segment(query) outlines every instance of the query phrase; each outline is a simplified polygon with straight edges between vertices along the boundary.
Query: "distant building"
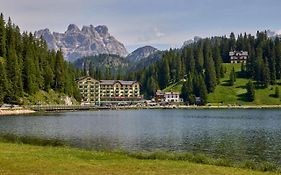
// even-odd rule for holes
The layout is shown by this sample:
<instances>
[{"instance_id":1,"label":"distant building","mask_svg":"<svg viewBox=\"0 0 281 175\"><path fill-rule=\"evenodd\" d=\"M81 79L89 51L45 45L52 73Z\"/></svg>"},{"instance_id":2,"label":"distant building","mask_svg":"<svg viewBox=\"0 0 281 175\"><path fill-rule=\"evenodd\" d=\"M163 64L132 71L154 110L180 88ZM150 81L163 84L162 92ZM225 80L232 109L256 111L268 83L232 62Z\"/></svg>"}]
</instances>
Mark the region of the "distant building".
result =
<instances>
[{"instance_id":1,"label":"distant building","mask_svg":"<svg viewBox=\"0 0 281 175\"><path fill-rule=\"evenodd\" d=\"M176 102L180 102L184 101L180 98L180 93L176 92L162 92L161 90L157 90L157 92L155 94L155 101L158 103L165 102L169 103Z\"/></svg>"},{"instance_id":2,"label":"distant building","mask_svg":"<svg viewBox=\"0 0 281 175\"><path fill-rule=\"evenodd\" d=\"M165 100L165 93L160 90L157 90L155 94L155 102L158 103L166 101Z\"/></svg>"},{"instance_id":3,"label":"distant building","mask_svg":"<svg viewBox=\"0 0 281 175\"><path fill-rule=\"evenodd\" d=\"M77 80L79 90L80 90L81 97L81 101L82 103L95 104L99 104L100 102L100 82L94 79L89 76L85 76L87 77L82 77Z\"/></svg>"},{"instance_id":4,"label":"distant building","mask_svg":"<svg viewBox=\"0 0 281 175\"><path fill-rule=\"evenodd\" d=\"M77 80L78 85L82 99L81 103L94 104L100 104L101 101L135 101L140 100L143 98L140 94L140 86L138 82L134 81L112 80L99 80L101 81L96 80L89 76L85 76L87 77L82 77Z\"/></svg>"},{"instance_id":5,"label":"distant building","mask_svg":"<svg viewBox=\"0 0 281 175\"><path fill-rule=\"evenodd\" d=\"M246 63L248 58L248 52L246 51L233 51L229 52L229 54L231 63Z\"/></svg>"},{"instance_id":6,"label":"distant building","mask_svg":"<svg viewBox=\"0 0 281 175\"><path fill-rule=\"evenodd\" d=\"M139 100L143 97L140 96L140 86L138 82L134 81L113 80L112 80L100 80L100 97L102 101L130 101Z\"/></svg>"}]
</instances>

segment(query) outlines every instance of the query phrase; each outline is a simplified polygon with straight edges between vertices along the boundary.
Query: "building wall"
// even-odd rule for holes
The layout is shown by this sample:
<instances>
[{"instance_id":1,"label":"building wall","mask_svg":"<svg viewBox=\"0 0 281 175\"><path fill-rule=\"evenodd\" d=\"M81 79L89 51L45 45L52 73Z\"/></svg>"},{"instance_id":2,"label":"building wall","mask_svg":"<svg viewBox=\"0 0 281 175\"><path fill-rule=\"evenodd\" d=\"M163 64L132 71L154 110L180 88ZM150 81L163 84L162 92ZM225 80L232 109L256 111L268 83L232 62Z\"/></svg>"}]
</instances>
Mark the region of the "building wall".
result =
<instances>
[{"instance_id":1,"label":"building wall","mask_svg":"<svg viewBox=\"0 0 281 175\"><path fill-rule=\"evenodd\" d=\"M172 94L169 93L167 94L165 94L165 101L168 102L180 102L180 99L179 94L171 93Z\"/></svg>"},{"instance_id":2,"label":"building wall","mask_svg":"<svg viewBox=\"0 0 281 175\"><path fill-rule=\"evenodd\" d=\"M79 81L78 82L78 88L79 88L83 103L95 103L95 104L100 102L100 88L99 81L96 80L90 77L88 77L83 79Z\"/></svg>"},{"instance_id":3,"label":"building wall","mask_svg":"<svg viewBox=\"0 0 281 175\"><path fill-rule=\"evenodd\" d=\"M133 82L132 84L125 82L127 81L121 81L125 83L123 84L122 84L117 80L110 83L103 83L94 79L90 77L85 78L78 81L78 84L83 103L87 103L96 104L103 100L107 101L114 100L118 101L119 100L129 101L137 99L141 99L140 92L140 86L138 82Z\"/></svg>"},{"instance_id":4,"label":"building wall","mask_svg":"<svg viewBox=\"0 0 281 175\"><path fill-rule=\"evenodd\" d=\"M243 51L239 52L237 51L233 51L235 52L229 52L230 59L231 63L246 63L248 58L248 52Z\"/></svg>"}]
</instances>

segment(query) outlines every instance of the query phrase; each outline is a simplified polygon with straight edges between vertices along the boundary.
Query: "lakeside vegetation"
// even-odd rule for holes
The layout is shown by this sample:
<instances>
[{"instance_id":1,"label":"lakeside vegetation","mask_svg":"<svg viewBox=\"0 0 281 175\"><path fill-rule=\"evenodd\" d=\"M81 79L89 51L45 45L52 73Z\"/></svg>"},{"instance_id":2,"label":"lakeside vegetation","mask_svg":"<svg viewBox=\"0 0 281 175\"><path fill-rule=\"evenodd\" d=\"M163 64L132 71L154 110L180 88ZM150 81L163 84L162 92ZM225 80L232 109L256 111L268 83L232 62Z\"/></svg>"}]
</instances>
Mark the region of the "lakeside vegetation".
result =
<instances>
[{"instance_id":1,"label":"lakeside vegetation","mask_svg":"<svg viewBox=\"0 0 281 175\"><path fill-rule=\"evenodd\" d=\"M203 174L208 175L216 175L218 174L231 175L235 174L240 175L256 174L254 175L277 175L277 172L261 172L274 170L271 165L261 166L261 171L256 171L237 168L225 167L223 161L219 160L216 162L221 166L210 165L206 165L206 157L198 155L193 157L194 161L190 161L188 157L192 157L188 155L178 156L174 154L155 153L151 154L128 154L120 152L96 151L88 151L71 148L61 147L37 146L22 144L6 143L0 142L0 172L3 174L162 174L182 174L199 175ZM250 162L245 164L246 168L252 168Z\"/></svg>"}]
</instances>

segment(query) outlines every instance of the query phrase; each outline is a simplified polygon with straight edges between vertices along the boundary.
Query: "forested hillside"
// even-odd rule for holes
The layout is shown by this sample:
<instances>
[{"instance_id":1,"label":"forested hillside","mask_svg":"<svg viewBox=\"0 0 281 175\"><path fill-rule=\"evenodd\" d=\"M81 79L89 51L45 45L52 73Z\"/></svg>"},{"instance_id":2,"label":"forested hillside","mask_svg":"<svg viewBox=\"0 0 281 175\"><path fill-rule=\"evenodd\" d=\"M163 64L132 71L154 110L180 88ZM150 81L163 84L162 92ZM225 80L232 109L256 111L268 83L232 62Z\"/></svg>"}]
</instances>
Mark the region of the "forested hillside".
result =
<instances>
[{"instance_id":1,"label":"forested hillside","mask_svg":"<svg viewBox=\"0 0 281 175\"><path fill-rule=\"evenodd\" d=\"M61 51L49 51L47 47L46 42L42 39L36 39L33 34L25 32L21 33L19 27L12 23L10 17L6 23L3 14L1 14L0 21L0 103L11 103L22 104L22 97L30 96L41 90L47 91L51 89L55 90L55 91L79 98L79 92L75 83L75 79L78 74L77 70L69 63L65 62Z\"/></svg>"},{"instance_id":2,"label":"forested hillside","mask_svg":"<svg viewBox=\"0 0 281 175\"><path fill-rule=\"evenodd\" d=\"M165 53L160 61L152 65L128 76L129 79L136 79L141 82L143 92L146 97L151 97L157 89L163 89L170 85L183 80L185 81L182 92L185 101L193 102L195 97L201 97L203 105L207 102L207 94L214 92L216 85L220 84L220 79L225 76L226 68L221 64L229 62L229 51L239 50L249 51L249 58L246 65L242 65L243 71L242 76L247 79L254 81L255 88L267 88L269 84L277 84L281 77L281 45L279 37L269 38L266 32L257 32L256 37L249 34L241 34L236 38L232 32L228 38L227 36L203 39L182 49L170 50Z\"/></svg>"}]
</instances>

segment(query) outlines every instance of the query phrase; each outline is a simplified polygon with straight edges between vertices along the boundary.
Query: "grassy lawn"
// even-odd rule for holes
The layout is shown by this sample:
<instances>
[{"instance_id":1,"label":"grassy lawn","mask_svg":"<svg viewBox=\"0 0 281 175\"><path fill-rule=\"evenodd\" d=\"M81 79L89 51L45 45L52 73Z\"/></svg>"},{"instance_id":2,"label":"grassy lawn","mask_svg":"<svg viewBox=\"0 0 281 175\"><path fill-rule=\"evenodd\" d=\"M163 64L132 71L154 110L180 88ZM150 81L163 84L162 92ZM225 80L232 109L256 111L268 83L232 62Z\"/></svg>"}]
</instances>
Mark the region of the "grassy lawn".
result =
<instances>
[{"instance_id":1,"label":"grassy lawn","mask_svg":"<svg viewBox=\"0 0 281 175\"><path fill-rule=\"evenodd\" d=\"M235 64L225 63L224 66L226 67L227 71L225 75L225 77L220 80L220 84L216 86L216 88L214 92L209 94L208 96L208 100L209 104L213 105L217 105L221 104L226 105L281 105L281 103L280 98L274 98L273 95L275 91L275 86L270 86L267 88L257 88L256 91L256 97L255 101L251 102L248 102L245 98L246 89L245 87L249 80L244 78L239 78L238 75L235 83L234 86L229 86L229 75L233 67L234 67L235 70L237 75L241 69L241 64ZM164 91L168 91L181 92L182 82L178 82L180 83L173 84L164 89ZM281 90L280 81L279 83L279 87Z\"/></svg>"},{"instance_id":2,"label":"grassy lawn","mask_svg":"<svg viewBox=\"0 0 281 175\"><path fill-rule=\"evenodd\" d=\"M208 98L208 102L214 105L219 104L242 105L277 105L281 104L280 98L274 98L272 95L274 94L275 86L270 86L267 88L257 88L256 91L256 97L254 101L252 102L248 102L244 99L246 91L245 87L248 82L248 79L242 78L237 77L236 81L234 85L235 86L229 86L228 81L230 72L234 66L237 76L241 68L241 64L224 64L225 67L226 65L227 71L225 75L225 78L221 79L221 83L216 88L214 93L209 94ZM279 88L281 88L280 86L279 84Z\"/></svg>"},{"instance_id":3,"label":"grassy lawn","mask_svg":"<svg viewBox=\"0 0 281 175\"><path fill-rule=\"evenodd\" d=\"M143 160L127 156L126 154L110 152L104 152L86 151L70 148L34 146L22 144L0 143L0 174L15 174L19 175L24 174L41 174L46 175L53 174L51 175L60 174L97 174L101 175L106 174L112 174L116 175L120 174L124 175L129 174L159 174L163 175L178 174L201 175L265 175L263 174L271 175L275 175L278 173L266 172L262 172L235 168L223 167L190 163L186 161L166 160Z\"/></svg>"},{"instance_id":4,"label":"grassy lawn","mask_svg":"<svg viewBox=\"0 0 281 175\"><path fill-rule=\"evenodd\" d=\"M183 82L178 82L174 84L172 84L170 85L163 90L165 92L172 92L170 91L177 92L181 92L181 87L182 89Z\"/></svg>"}]
</instances>

